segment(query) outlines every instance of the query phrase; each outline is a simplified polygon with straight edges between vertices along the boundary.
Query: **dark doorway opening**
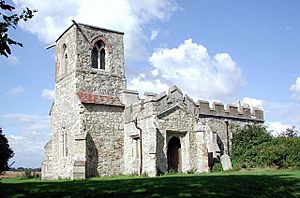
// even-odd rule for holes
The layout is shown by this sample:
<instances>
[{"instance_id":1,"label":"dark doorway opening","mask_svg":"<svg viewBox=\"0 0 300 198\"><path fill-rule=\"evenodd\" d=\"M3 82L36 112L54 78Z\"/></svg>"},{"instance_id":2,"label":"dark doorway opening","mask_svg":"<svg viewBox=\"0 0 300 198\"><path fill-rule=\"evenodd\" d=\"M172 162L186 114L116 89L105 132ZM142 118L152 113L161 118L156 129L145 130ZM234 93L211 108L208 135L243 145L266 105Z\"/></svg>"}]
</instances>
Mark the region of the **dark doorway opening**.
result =
<instances>
[{"instance_id":1,"label":"dark doorway opening","mask_svg":"<svg viewBox=\"0 0 300 198\"><path fill-rule=\"evenodd\" d=\"M168 145L167 151L168 167L168 171L172 171L181 172L181 146L180 141L177 137L173 137L169 140Z\"/></svg>"}]
</instances>

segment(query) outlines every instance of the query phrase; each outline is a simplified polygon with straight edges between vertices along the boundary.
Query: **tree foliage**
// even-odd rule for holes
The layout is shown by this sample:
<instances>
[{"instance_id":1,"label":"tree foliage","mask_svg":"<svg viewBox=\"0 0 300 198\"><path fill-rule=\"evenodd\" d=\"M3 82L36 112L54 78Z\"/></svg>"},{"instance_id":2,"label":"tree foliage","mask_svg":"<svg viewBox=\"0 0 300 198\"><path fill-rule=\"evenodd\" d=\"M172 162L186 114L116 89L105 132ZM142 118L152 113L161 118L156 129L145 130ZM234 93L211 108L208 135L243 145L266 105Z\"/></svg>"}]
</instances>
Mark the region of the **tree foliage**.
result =
<instances>
[{"instance_id":1,"label":"tree foliage","mask_svg":"<svg viewBox=\"0 0 300 198\"><path fill-rule=\"evenodd\" d=\"M36 10L31 10L28 8L24 9L20 15L16 14L12 11L16 8L8 4L3 0L0 0L0 16L2 16L2 19L0 19L0 55L3 55L7 57L11 52L10 45L24 46L21 43L10 38L8 34L9 28L13 28L15 29L20 21L26 21L32 18L33 17Z\"/></svg>"},{"instance_id":2,"label":"tree foliage","mask_svg":"<svg viewBox=\"0 0 300 198\"><path fill-rule=\"evenodd\" d=\"M299 133L300 132L296 130L295 126L293 126L288 128L287 127L286 131L282 132L283 133L279 134L279 136L284 137L297 137Z\"/></svg>"},{"instance_id":3,"label":"tree foliage","mask_svg":"<svg viewBox=\"0 0 300 198\"><path fill-rule=\"evenodd\" d=\"M9 169L8 160L14 156L14 152L13 151L10 147L7 139L3 133L1 127L0 130L0 176L4 171Z\"/></svg>"},{"instance_id":4,"label":"tree foliage","mask_svg":"<svg viewBox=\"0 0 300 198\"><path fill-rule=\"evenodd\" d=\"M263 167L276 167L280 168L295 167L300 167L300 138L295 136L294 132L296 131L295 128L289 129L285 132L285 136L273 137L270 134L264 126L249 126L251 127L241 128L236 130L233 136L232 143L232 158L235 166L244 168Z\"/></svg>"},{"instance_id":5,"label":"tree foliage","mask_svg":"<svg viewBox=\"0 0 300 198\"><path fill-rule=\"evenodd\" d=\"M264 144L262 143L269 142L272 138L272 137L268 132L265 127L257 125L253 125L255 126L250 126L243 128L238 128L235 132L233 136L232 143L232 157L237 164L242 167L255 167L257 164L257 157L259 154L257 149L259 145Z\"/></svg>"}]
</instances>

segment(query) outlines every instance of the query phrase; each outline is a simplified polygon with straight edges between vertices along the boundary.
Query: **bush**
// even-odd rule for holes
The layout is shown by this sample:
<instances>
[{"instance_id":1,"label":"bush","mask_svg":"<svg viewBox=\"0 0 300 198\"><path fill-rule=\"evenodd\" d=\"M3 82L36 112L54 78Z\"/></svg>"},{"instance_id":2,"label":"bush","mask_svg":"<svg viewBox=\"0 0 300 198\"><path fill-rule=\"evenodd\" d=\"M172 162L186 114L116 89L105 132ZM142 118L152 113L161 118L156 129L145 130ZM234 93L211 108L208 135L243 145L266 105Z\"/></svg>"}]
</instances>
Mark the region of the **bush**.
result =
<instances>
[{"instance_id":1,"label":"bush","mask_svg":"<svg viewBox=\"0 0 300 198\"><path fill-rule=\"evenodd\" d=\"M193 167L187 171L187 174L195 174L197 171L198 170L194 167Z\"/></svg>"},{"instance_id":2,"label":"bush","mask_svg":"<svg viewBox=\"0 0 300 198\"><path fill-rule=\"evenodd\" d=\"M258 159L256 158L259 156L259 152L257 146L262 144L263 143L268 142L272 140L272 137L266 129L265 127L257 125L254 126L250 126L243 128L238 128L235 132L233 136L232 143L232 158L234 162L235 160L235 166L243 168L250 167L255 167L260 163Z\"/></svg>"},{"instance_id":3,"label":"bush","mask_svg":"<svg viewBox=\"0 0 300 198\"><path fill-rule=\"evenodd\" d=\"M283 168L296 167L300 168L300 138L282 137L278 137L276 138L275 138L271 141L267 143L263 144L258 147L259 150L260 148L260 158L263 163L268 166L273 167Z\"/></svg>"},{"instance_id":4,"label":"bush","mask_svg":"<svg viewBox=\"0 0 300 198\"><path fill-rule=\"evenodd\" d=\"M214 158L213 164L210 171L213 172L219 172L223 171L222 165L220 161L221 160L215 159Z\"/></svg>"},{"instance_id":5,"label":"bush","mask_svg":"<svg viewBox=\"0 0 300 198\"><path fill-rule=\"evenodd\" d=\"M21 176L25 179L38 178L40 178L41 175L40 174L33 171L31 170L33 169L25 169L23 175Z\"/></svg>"},{"instance_id":6,"label":"bush","mask_svg":"<svg viewBox=\"0 0 300 198\"><path fill-rule=\"evenodd\" d=\"M234 133L232 141L232 158L233 164L235 168L243 168L266 167L278 167L276 168L300 167L300 137L272 137L264 126L253 126L240 129L239 129Z\"/></svg>"}]
</instances>

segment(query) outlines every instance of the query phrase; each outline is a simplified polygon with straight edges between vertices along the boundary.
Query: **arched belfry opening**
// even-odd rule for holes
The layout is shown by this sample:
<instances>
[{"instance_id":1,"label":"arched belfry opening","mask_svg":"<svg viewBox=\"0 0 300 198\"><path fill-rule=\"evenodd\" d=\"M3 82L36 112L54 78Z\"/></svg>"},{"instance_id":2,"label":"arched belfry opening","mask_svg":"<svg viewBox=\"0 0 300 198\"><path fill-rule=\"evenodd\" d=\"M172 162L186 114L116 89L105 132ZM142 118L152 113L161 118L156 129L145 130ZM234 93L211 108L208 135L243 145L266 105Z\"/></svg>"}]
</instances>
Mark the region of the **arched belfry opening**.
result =
<instances>
[{"instance_id":1,"label":"arched belfry opening","mask_svg":"<svg viewBox=\"0 0 300 198\"><path fill-rule=\"evenodd\" d=\"M181 147L180 140L179 138L174 136L169 140L167 150L168 170L168 171L172 171L181 172Z\"/></svg>"},{"instance_id":2,"label":"arched belfry opening","mask_svg":"<svg viewBox=\"0 0 300 198\"><path fill-rule=\"evenodd\" d=\"M66 44L63 44L62 49L61 58L60 62L61 60L60 71L60 77L64 77L65 73L66 75L67 69L68 59L67 48Z\"/></svg>"},{"instance_id":3,"label":"arched belfry opening","mask_svg":"<svg viewBox=\"0 0 300 198\"><path fill-rule=\"evenodd\" d=\"M92 50L92 58L91 56L92 62L92 68L98 69L102 69L105 70L105 45L103 41L100 40L96 42Z\"/></svg>"}]
</instances>

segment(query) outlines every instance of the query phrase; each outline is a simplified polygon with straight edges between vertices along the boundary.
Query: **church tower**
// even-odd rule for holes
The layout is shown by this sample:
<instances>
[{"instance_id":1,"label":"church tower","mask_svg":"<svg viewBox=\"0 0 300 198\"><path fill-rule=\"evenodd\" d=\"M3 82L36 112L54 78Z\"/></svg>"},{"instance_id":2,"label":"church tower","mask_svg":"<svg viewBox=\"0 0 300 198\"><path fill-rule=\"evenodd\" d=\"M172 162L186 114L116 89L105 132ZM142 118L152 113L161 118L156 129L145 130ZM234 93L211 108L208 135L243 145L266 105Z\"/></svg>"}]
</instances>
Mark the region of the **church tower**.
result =
<instances>
[{"instance_id":1,"label":"church tower","mask_svg":"<svg viewBox=\"0 0 300 198\"><path fill-rule=\"evenodd\" d=\"M146 92L141 100L137 91L126 90L126 83L124 67L124 55L123 34L124 33L74 22L56 41L55 90L55 98L50 111L51 125L51 139L45 146L45 158L42 164L42 179L56 179L60 178L81 179L94 176L143 173L153 176L172 170L187 172L192 169L198 172L208 171L212 165L213 159L219 157L228 161L231 143L230 139L236 128L228 126L249 126L264 123L263 111L258 109L251 110L248 105L228 105L225 110L223 103L213 103L212 109L207 101L194 102L192 98L185 94L176 86L171 87L168 92L158 94Z\"/></svg>"},{"instance_id":2,"label":"church tower","mask_svg":"<svg viewBox=\"0 0 300 198\"><path fill-rule=\"evenodd\" d=\"M122 173L123 165L123 137L124 129L123 118L124 106L119 99L126 88L126 83L124 67L124 52L123 37L124 33L83 24L78 23L74 22L56 41L55 89L55 98L50 111L51 121L51 138L45 147L45 159L42 165L42 179L72 178L70 179L83 178L91 176L106 175L110 175Z\"/></svg>"}]
</instances>

